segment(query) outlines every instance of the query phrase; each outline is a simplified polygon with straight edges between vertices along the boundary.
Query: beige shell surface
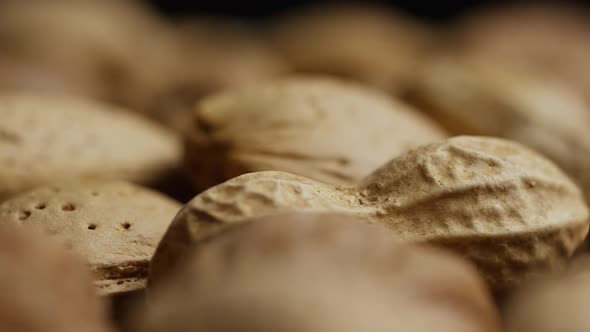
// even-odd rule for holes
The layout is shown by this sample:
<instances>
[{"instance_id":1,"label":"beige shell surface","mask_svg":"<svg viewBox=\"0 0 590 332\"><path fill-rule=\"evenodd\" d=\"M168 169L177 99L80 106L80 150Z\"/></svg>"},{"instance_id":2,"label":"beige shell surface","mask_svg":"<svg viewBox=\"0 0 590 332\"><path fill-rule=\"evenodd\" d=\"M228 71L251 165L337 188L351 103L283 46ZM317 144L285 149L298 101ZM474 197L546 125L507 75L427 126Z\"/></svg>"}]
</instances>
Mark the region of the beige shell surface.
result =
<instances>
[{"instance_id":1,"label":"beige shell surface","mask_svg":"<svg viewBox=\"0 0 590 332\"><path fill-rule=\"evenodd\" d=\"M348 184L357 182L379 165L407 150L423 144L443 139L446 135L436 124L404 104L377 91L354 84L323 77L299 77L272 81L247 88L223 92L202 100L194 113L195 124L186 146L187 164L198 186L204 189L246 172L272 170L289 172L333 184Z\"/></svg>"},{"instance_id":2,"label":"beige shell surface","mask_svg":"<svg viewBox=\"0 0 590 332\"><path fill-rule=\"evenodd\" d=\"M423 146L408 152L382 166L357 186L336 187L290 174L278 172L262 172L243 175L203 192L186 205L174 221L157 250L152 268L155 274L163 273L173 266L188 246L228 225L242 222L249 218L291 211L339 212L365 216L373 222L385 224L404 241L437 243L447 246L474 261L493 288L500 289L517 284L540 271L559 269L588 233L588 209L579 188L555 165L540 155L516 143L501 139L463 136Z\"/></svg>"},{"instance_id":3,"label":"beige shell surface","mask_svg":"<svg viewBox=\"0 0 590 332\"><path fill-rule=\"evenodd\" d=\"M123 182L87 182L89 183L55 185L36 189L17 196L0 205L0 223L35 228L61 240L65 246L86 259L97 276L95 283L100 293L109 294L143 288L149 262L158 243L176 214L180 208L180 204L156 192Z\"/></svg>"},{"instance_id":4,"label":"beige shell surface","mask_svg":"<svg viewBox=\"0 0 590 332\"><path fill-rule=\"evenodd\" d=\"M579 184L588 197L590 194L590 176L587 171L590 166L590 139L587 134L590 123L590 107L576 94L558 82L549 80L500 66L496 63L468 57L436 59L430 66L426 66L420 81L414 90L412 98L454 134L488 135L502 137L522 143L542 153L554 161Z\"/></svg>"},{"instance_id":5,"label":"beige shell surface","mask_svg":"<svg viewBox=\"0 0 590 332\"><path fill-rule=\"evenodd\" d=\"M200 244L171 278L149 292L149 305L145 313L138 315L140 331L156 332L188 329L199 330L232 331L290 330L305 331L397 331L401 325L407 331L431 331L435 325L437 331L498 331L497 313L483 281L469 264L451 255L434 249L401 245L380 225L367 225L368 220L339 214L327 214L295 213L261 218L226 231Z\"/></svg>"},{"instance_id":6,"label":"beige shell surface","mask_svg":"<svg viewBox=\"0 0 590 332\"><path fill-rule=\"evenodd\" d=\"M80 259L40 234L8 227L0 226L0 293L0 325L3 331L18 332L76 332L80 331L97 332L113 332L107 321L106 305L97 296L92 286L92 275Z\"/></svg>"},{"instance_id":7,"label":"beige shell surface","mask_svg":"<svg viewBox=\"0 0 590 332\"><path fill-rule=\"evenodd\" d=\"M0 95L0 200L15 194L47 183L84 178L109 178L130 180L136 182L150 184L157 181L165 173L177 166L181 154L179 142L173 134L136 115L113 111L113 107L96 102L63 96L35 95L31 93L6 93Z\"/></svg>"},{"instance_id":8,"label":"beige shell surface","mask_svg":"<svg viewBox=\"0 0 590 332\"><path fill-rule=\"evenodd\" d=\"M270 30L270 39L276 47L291 63L296 71L303 73L328 74L359 81L390 92L397 93L412 75L420 59L429 47L430 35L426 28L419 23L381 6L357 3L359 4L326 4L313 6L278 19Z\"/></svg>"}]
</instances>

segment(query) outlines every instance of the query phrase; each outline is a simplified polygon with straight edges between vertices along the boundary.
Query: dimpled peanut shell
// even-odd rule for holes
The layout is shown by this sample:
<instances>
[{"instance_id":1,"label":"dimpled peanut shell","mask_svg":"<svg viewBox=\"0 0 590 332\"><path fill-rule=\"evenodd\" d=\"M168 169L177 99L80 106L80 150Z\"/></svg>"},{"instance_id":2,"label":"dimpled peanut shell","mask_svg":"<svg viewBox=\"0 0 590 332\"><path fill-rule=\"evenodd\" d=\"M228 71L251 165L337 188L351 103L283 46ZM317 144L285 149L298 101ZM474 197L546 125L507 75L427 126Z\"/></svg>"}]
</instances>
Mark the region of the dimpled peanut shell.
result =
<instances>
[{"instance_id":1,"label":"dimpled peanut shell","mask_svg":"<svg viewBox=\"0 0 590 332\"><path fill-rule=\"evenodd\" d=\"M150 274L155 281L175 264L187 248L209 234L251 218L289 211L324 211L354 214L388 226L397 237L408 242L423 242L444 245L471 259L482 272L492 287L498 290L512 286L542 271L559 269L585 237L588 230L588 210L580 190L559 168L543 157L519 144L502 139L462 136L423 146L408 152L382 166L357 185L336 187L295 175L279 172L264 172L245 174L201 193L185 206L174 220L155 254Z\"/></svg>"},{"instance_id":2,"label":"dimpled peanut shell","mask_svg":"<svg viewBox=\"0 0 590 332\"><path fill-rule=\"evenodd\" d=\"M590 123L590 108L580 96L556 81L552 81L481 59L464 56L446 56L433 61L430 65L426 66L411 95L418 105L454 134L486 135L502 137L516 141L535 149L551 159L576 181L590 200L590 175L587 171L590 167L590 138L587 134Z\"/></svg>"},{"instance_id":3,"label":"dimpled peanut shell","mask_svg":"<svg viewBox=\"0 0 590 332\"><path fill-rule=\"evenodd\" d=\"M172 279L156 289L149 289L149 306L146 312L138 316L139 331L148 332L179 331L329 331L397 331L401 325L408 331L462 331L499 331L498 315L483 281L470 265L458 258L435 249L400 245L383 225L368 225L366 220L351 216L332 214L308 214L302 213L267 217L232 228L199 244L181 268L175 271Z\"/></svg>"},{"instance_id":4,"label":"dimpled peanut shell","mask_svg":"<svg viewBox=\"0 0 590 332\"><path fill-rule=\"evenodd\" d=\"M332 184L349 184L356 183L378 166L405 151L420 145L443 139L446 135L436 124L409 107L377 91L352 83L321 77L298 77L257 84L249 88L226 91L204 99L195 110L194 116L195 124L186 146L186 163L198 187L204 189L247 172L271 170L284 171Z\"/></svg>"},{"instance_id":5,"label":"dimpled peanut shell","mask_svg":"<svg viewBox=\"0 0 590 332\"><path fill-rule=\"evenodd\" d=\"M104 303L97 297L91 284L92 280L91 274L82 261L49 239L35 232L1 226L0 231L0 330L9 332L108 332L113 331L108 323Z\"/></svg>"},{"instance_id":6,"label":"dimpled peanut shell","mask_svg":"<svg viewBox=\"0 0 590 332\"><path fill-rule=\"evenodd\" d=\"M65 246L85 258L96 275L95 284L100 294L113 294L144 288L149 262L158 243L180 207L178 203L155 192L125 182L94 182L90 183L57 185L35 189L12 198L0 205L0 223L39 229L61 240Z\"/></svg>"},{"instance_id":7,"label":"dimpled peanut shell","mask_svg":"<svg viewBox=\"0 0 590 332\"><path fill-rule=\"evenodd\" d=\"M30 93L5 93L0 95L0 201L20 192L49 183L82 178L119 179L149 184L154 183L177 165L181 153L179 143L173 134L138 116L122 112L117 112L117 108L91 101L64 96L37 95Z\"/></svg>"}]
</instances>

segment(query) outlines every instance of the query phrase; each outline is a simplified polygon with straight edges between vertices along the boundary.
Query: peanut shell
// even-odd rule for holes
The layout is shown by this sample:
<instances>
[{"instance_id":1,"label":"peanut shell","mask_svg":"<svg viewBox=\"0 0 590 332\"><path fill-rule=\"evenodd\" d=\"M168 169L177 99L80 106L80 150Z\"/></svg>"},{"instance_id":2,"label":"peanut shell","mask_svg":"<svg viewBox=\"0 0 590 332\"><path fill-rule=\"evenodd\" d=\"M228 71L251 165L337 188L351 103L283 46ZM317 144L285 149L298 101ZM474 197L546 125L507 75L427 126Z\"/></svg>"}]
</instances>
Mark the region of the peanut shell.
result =
<instances>
[{"instance_id":1,"label":"peanut shell","mask_svg":"<svg viewBox=\"0 0 590 332\"><path fill-rule=\"evenodd\" d=\"M271 171L245 174L201 193L185 206L174 220L156 251L150 273L152 280L160 279L181 257L190 246L211 234L251 218L291 211L334 212L353 214L387 226L395 236L407 242L432 243L450 248L473 261L494 289L501 290L518 284L539 273L560 269L588 233L588 209L579 188L554 164L540 155L515 142L494 138L461 136L416 148L385 164L355 186L333 186L292 174Z\"/></svg>"},{"instance_id":2,"label":"peanut shell","mask_svg":"<svg viewBox=\"0 0 590 332\"><path fill-rule=\"evenodd\" d=\"M86 259L95 274L95 284L99 294L115 294L144 288L149 262L157 245L171 221L180 208L180 204L153 191L123 182L93 182L89 183L54 185L35 189L12 198L0 205L0 224L17 225L43 231L61 241L63 245Z\"/></svg>"},{"instance_id":3,"label":"peanut shell","mask_svg":"<svg viewBox=\"0 0 590 332\"><path fill-rule=\"evenodd\" d=\"M377 91L354 84L322 77L298 77L262 83L248 88L226 91L204 99L194 112L194 126L186 144L186 163L198 188L204 189L247 172L273 170L289 172L332 184L347 184L356 183L378 166L408 149L445 138L445 133L436 124L409 107Z\"/></svg>"},{"instance_id":4,"label":"peanut shell","mask_svg":"<svg viewBox=\"0 0 590 332\"><path fill-rule=\"evenodd\" d=\"M413 247L399 244L382 225L368 225L366 220L345 215L329 214L287 214L258 219L230 229L199 244L181 268L175 271L172 279L157 289L150 289L149 306L143 314L138 315L140 331L150 332L173 331L276 331L293 330L309 332L317 331L398 331L401 325L407 331L499 331L498 316L485 285L472 266L456 257L432 248Z\"/></svg>"},{"instance_id":5,"label":"peanut shell","mask_svg":"<svg viewBox=\"0 0 590 332\"><path fill-rule=\"evenodd\" d=\"M122 179L147 184L153 184L177 166L181 154L179 142L173 134L138 116L121 112L116 112L117 108L96 102L65 96L38 95L31 93L0 93L0 178L0 201L31 188L49 183L85 178L100 179Z\"/></svg>"}]
</instances>

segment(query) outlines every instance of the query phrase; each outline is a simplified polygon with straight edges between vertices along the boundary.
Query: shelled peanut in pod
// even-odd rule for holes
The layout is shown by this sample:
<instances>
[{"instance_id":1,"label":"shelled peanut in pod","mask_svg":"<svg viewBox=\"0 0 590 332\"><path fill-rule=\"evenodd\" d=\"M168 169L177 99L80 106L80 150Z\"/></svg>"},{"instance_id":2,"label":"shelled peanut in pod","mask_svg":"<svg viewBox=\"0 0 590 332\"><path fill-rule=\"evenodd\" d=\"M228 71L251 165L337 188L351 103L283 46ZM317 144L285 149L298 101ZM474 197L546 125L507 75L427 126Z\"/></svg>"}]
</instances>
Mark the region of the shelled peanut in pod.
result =
<instances>
[{"instance_id":1,"label":"shelled peanut in pod","mask_svg":"<svg viewBox=\"0 0 590 332\"><path fill-rule=\"evenodd\" d=\"M393 11L388 7L364 4L328 4L313 6L287 15L276 20L269 28L269 38L278 51L291 63L295 71L302 73L332 75L364 83L391 93L397 93L413 75L421 59L429 50L432 37L429 29L420 23Z\"/></svg>"},{"instance_id":2,"label":"shelled peanut in pod","mask_svg":"<svg viewBox=\"0 0 590 332\"><path fill-rule=\"evenodd\" d=\"M502 290L518 284L537 274L560 269L588 233L588 209L580 189L551 161L517 143L495 138L460 136L414 149L383 165L358 184L350 186L334 186L296 175L280 172L259 172L242 175L201 193L185 206L172 223L155 254L150 274L153 281L161 278L182 256L190 247L213 232L245 222L249 218L291 211L341 212L364 217L387 226L395 236L406 242L429 243L445 246L472 260L495 290Z\"/></svg>"},{"instance_id":3,"label":"shelled peanut in pod","mask_svg":"<svg viewBox=\"0 0 590 332\"><path fill-rule=\"evenodd\" d=\"M0 225L7 224L44 232L61 241L64 246L86 259L95 275L95 285L99 293L107 295L127 292L144 288L148 269L148 265L157 245L171 221L180 208L180 204L155 192L123 182L106 182L69 183L39 188L18 195L0 205Z\"/></svg>"},{"instance_id":4,"label":"shelled peanut in pod","mask_svg":"<svg viewBox=\"0 0 590 332\"><path fill-rule=\"evenodd\" d=\"M454 134L485 135L502 137L522 143L542 153L554 161L580 185L589 200L590 198L590 176L587 171L590 167L590 136L587 131L590 124L590 108L579 95L557 82L544 79L540 76L533 76L524 71L504 66L497 63L467 56L455 56L451 55L436 59L425 67L409 97L424 110Z\"/></svg>"},{"instance_id":5,"label":"shelled peanut in pod","mask_svg":"<svg viewBox=\"0 0 590 332\"><path fill-rule=\"evenodd\" d=\"M499 331L498 316L485 283L470 264L448 253L432 248L399 244L383 225L371 225L361 218L335 214L303 214L272 215L224 231L197 245L182 266L172 272L169 280L153 289L149 288L148 307L137 315L137 331L146 332L181 331L284 331L289 330L306 332L321 331L395 331L402 329L409 331Z\"/></svg>"},{"instance_id":6,"label":"shelled peanut in pod","mask_svg":"<svg viewBox=\"0 0 590 332\"><path fill-rule=\"evenodd\" d=\"M0 229L0 283L1 287L0 298L0 327L1 331L20 332L75 332L79 331L98 332L109 332L114 331L108 322L106 306L97 296L91 284L92 277L82 260L49 239L31 230L26 231L2 225Z\"/></svg>"},{"instance_id":7,"label":"shelled peanut in pod","mask_svg":"<svg viewBox=\"0 0 590 332\"><path fill-rule=\"evenodd\" d=\"M32 188L50 183L80 179L122 179L149 185L158 183L180 164L181 154L181 143L173 133L136 115L118 111L118 108L97 102L73 97L43 95L24 93L0 93L0 201L14 195Z\"/></svg>"},{"instance_id":8,"label":"shelled peanut in pod","mask_svg":"<svg viewBox=\"0 0 590 332\"><path fill-rule=\"evenodd\" d=\"M198 188L204 189L247 172L274 170L289 172L332 184L350 184L358 181L384 162L411 148L445 138L445 133L433 122L408 106L378 91L358 85L327 78L313 77L297 77L262 83L251 87L222 92L205 99L200 103L194 113L194 126L186 142L186 164Z\"/></svg>"}]
</instances>

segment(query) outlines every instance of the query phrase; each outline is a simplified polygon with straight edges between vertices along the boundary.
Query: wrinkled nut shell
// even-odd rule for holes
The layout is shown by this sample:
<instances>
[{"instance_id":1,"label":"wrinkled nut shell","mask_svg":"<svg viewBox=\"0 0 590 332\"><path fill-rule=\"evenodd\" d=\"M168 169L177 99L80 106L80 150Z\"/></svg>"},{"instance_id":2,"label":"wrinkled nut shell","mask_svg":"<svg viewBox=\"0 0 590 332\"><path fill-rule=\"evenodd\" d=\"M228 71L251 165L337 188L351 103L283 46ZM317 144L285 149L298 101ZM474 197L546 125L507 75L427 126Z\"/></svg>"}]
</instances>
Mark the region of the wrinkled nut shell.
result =
<instances>
[{"instance_id":1,"label":"wrinkled nut shell","mask_svg":"<svg viewBox=\"0 0 590 332\"><path fill-rule=\"evenodd\" d=\"M80 184L59 185L39 188L19 195L0 205L0 224L17 225L43 231L63 242L64 246L70 249L86 259L96 276L95 284L100 294L120 293L144 288L149 262L157 245L171 221L180 208L180 204L150 190L122 182L95 182Z\"/></svg>"},{"instance_id":2,"label":"wrinkled nut shell","mask_svg":"<svg viewBox=\"0 0 590 332\"><path fill-rule=\"evenodd\" d=\"M150 289L149 306L146 312L137 316L141 331L152 332L190 330L217 331L282 331L286 330L309 331L397 331L401 325L407 331L430 331L436 326L438 331L499 331L497 313L483 281L469 264L453 256L434 249L402 245L381 225L368 225L368 221L352 216L333 214L287 214L263 218L234 227L199 244L168 282L155 289ZM219 312L223 312L224 319L219 320Z\"/></svg>"},{"instance_id":3,"label":"wrinkled nut shell","mask_svg":"<svg viewBox=\"0 0 590 332\"><path fill-rule=\"evenodd\" d=\"M85 178L100 179L120 179L143 183L154 183L177 165L181 154L179 143L173 134L136 115L120 112L116 108L95 102L64 96L37 95L28 93L0 94L0 201L12 195L49 183Z\"/></svg>"},{"instance_id":4,"label":"wrinkled nut shell","mask_svg":"<svg viewBox=\"0 0 590 332\"><path fill-rule=\"evenodd\" d=\"M198 187L204 189L247 172L274 170L289 172L331 184L349 184L356 183L378 166L409 149L445 138L445 133L433 122L409 107L382 93L351 83L321 77L299 77L279 80L261 84L248 88L223 92L207 98L200 103L194 114L195 125L186 145L186 163Z\"/></svg>"},{"instance_id":5,"label":"wrinkled nut shell","mask_svg":"<svg viewBox=\"0 0 590 332\"><path fill-rule=\"evenodd\" d=\"M108 332L113 331L107 322L107 314L105 306L96 295L92 285L92 277L82 261L45 237L29 230L25 231L11 227L0 226L0 326L3 331L18 332L76 332L80 331L97 332Z\"/></svg>"},{"instance_id":6,"label":"wrinkled nut shell","mask_svg":"<svg viewBox=\"0 0 590 332\"><path fill-rule=\"evenodd\" d=\"M186 205L176 217L155 254L151 268L151 277L154 282L175 265L188 247L215 232L250 218L292 211L339 212L353 214L387 226L404 241L433 243L447 246L473 261L493 288L498 290L513 286L542 271L559 269L588 233L588 210L580 191L565 174L550 161L519 144L501 139L463 136L423 146L404 154L381 167L357 186L336 187L291 174L279 172L264 172L245 174L203 192Z\"/></svg>"},{"instance_id":7,"label":"wrinkled nut shell","mask_svg":"<svg viewBox=\"0 0 590 332\"><path fill-rule=\"evenodd\" d=\"M590 109L581 97L555 81L551 81L499 65L496 63L474 58L449 56L435 60L425 67L420 78L410 93L412 99L453 134L485 135L501 137L519 142L540 152L551 159L575 180L582 188L588 199L590 199L590 175L587 171L590 167L590 140L587 133L590 122Z\"/></svg>"}]
</instances>

